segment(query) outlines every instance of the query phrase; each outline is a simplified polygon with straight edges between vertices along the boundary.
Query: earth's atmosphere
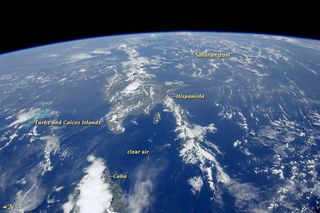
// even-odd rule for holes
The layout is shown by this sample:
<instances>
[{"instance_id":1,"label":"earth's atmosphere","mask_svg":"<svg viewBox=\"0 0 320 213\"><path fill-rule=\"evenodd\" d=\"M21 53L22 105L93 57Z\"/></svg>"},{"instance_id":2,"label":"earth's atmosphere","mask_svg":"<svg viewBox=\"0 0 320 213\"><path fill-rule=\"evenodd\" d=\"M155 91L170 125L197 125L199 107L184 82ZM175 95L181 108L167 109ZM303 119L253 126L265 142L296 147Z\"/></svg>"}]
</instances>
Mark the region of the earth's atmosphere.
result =
<instances>
[{"instance_id":1,"label":"earth's atmosphere","mask_svg":"<svg viewBox=\"0 0 320 213\"><path fill-rule=\"evenodd\" d=\"M229 33L174 32L127 35L96 38L61 43L0 55L0 203L2 212L77 212L84 213L129 212L314 212L319 208L320 196L319 168L320 140L320 41L278 36ZM221 57L220 53L229 57ZM129 150L140 152L135 154Z\"/></svg>"}]
</instances>

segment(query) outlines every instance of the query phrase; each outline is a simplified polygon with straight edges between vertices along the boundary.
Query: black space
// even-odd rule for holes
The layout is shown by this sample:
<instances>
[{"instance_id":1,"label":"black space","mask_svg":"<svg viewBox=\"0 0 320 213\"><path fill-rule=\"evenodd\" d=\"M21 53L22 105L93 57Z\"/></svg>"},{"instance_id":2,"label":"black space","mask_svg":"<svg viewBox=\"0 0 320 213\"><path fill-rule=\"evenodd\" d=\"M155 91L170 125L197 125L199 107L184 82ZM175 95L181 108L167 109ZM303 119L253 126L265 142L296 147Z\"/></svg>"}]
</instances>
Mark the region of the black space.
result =
<instances>
[{"instance_id":1,"label":"black space","mask_svg":"<svg viewBox=\"0 0 320 213\"><path fill-rule=\"evenodd\" d=\"M12 51L46 44L60 42L82 38L129 33L169 31L211 31L261 33L302 37L320 39L319 18L315 10L319 7L315 5L308 5L304 6L302 1L297 5L293 2L285 6L263 4L261 3L254 5L250 4L244 5L241 2L236 5L232 2L228 2L224 5L212 3L207 4L202 1L189 3L183 2L183 6L174 6L153 1L148 2L148 3L148 9L142 4L138 5L133 2L124 9L119 6L127 4L126 2L120 2L118 6L112 6L98 5L92 6L82 5L81 9L70 7L66 8L61 5L55 6L48 5L45 9L38 9L17 11L13 10L8 13L1 15L0 20L1 25L0 54Z\"/></svg>"}]
</instances>

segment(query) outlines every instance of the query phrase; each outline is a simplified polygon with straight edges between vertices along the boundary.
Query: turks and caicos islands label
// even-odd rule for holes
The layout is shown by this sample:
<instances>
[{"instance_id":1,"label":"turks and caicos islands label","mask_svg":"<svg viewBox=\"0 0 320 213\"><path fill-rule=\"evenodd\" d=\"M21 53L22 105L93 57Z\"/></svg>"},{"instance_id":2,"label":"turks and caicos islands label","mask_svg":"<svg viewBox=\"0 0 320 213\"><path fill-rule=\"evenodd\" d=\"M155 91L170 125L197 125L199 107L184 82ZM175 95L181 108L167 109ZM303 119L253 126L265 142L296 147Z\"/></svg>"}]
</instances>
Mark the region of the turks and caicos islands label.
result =
<instances>
[{"instance_id":1,"label":"turks and caicos islands label","mask_svg":"<svg viewBox=\"0 0 320 213\"><path fill-rule=\"evenodd\" d=\"M97 126L101 125L101 120L38 120L34 121L34 124L39 125L60 125L73 126L86 125Z\"/></svg>"}]
</instances>

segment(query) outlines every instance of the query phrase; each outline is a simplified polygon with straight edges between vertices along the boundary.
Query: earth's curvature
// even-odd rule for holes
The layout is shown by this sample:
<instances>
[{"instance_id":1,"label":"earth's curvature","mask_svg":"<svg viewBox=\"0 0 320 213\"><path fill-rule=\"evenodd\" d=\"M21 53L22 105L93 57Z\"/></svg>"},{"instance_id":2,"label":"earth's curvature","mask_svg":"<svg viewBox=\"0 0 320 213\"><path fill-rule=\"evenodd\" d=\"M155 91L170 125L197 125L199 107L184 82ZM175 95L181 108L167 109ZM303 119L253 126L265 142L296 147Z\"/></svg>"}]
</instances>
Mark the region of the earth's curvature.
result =
<instances>
[{"instance_id":1,"label":"earth's curvature","mask_svg":"<svg viewBox=\"0 0 320 213\"><path fill-rule=\"evenodd\" d=\"M319 208L320 196L319 166L320 142L320 41L278 36L228 33L174 32L168 33L139 34L96 38L61 43L0 55L0 198L1 212L78 212L83 213L128 212L314 212Z\"/></svg>"}]
</instances>

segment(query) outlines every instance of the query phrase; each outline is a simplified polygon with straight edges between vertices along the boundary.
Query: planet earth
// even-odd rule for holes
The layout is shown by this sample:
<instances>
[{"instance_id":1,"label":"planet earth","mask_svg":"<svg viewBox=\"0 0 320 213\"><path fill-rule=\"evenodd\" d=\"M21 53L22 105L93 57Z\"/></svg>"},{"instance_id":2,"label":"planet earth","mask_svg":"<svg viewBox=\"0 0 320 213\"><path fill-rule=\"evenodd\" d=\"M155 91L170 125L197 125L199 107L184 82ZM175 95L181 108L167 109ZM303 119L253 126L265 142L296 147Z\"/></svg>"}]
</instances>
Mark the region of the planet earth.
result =
<instances>
[{"instance_id":1,"label":"planet earth","mask_svg":"<svg viewBox=\"0 0 320 213\"><path fill-rule=\"evenodd\" d=\"M258 34L199 32L167 32L123 35L92 38L47 45L0 55L0 212L61 212L66 213L149 212L319 212L320 204L319 158L320 154L320 41L293 37Z\"/></svg>"}]
</instances>

